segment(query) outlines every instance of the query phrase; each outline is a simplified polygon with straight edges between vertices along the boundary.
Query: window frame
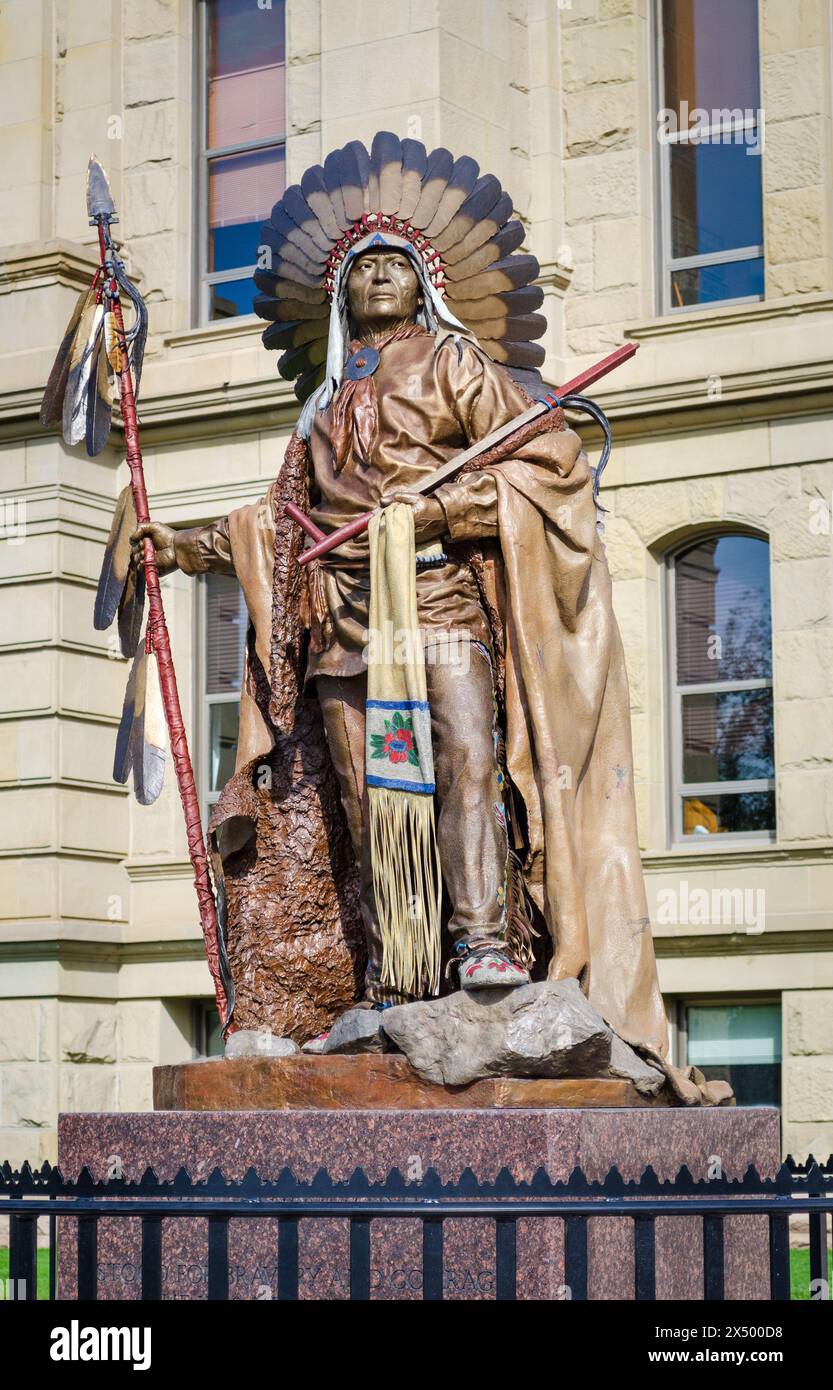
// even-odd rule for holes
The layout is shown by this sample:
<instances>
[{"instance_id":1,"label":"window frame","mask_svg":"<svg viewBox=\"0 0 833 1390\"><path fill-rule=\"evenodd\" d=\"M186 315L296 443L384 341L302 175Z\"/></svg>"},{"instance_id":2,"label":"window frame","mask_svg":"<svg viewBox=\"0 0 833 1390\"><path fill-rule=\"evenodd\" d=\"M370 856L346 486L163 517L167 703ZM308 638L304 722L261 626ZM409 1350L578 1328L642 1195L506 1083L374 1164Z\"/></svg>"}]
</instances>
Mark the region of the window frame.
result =
<instances>
[{"instance_id":1,"label":"window frame","mask_svg":"<svg viewBox=\"0 0 833 1390\"><path fill-rule=\"evenodd\" d=\"M716 847L746 846L758 844L770 846L777 841L778 810L777 803L777 762L772 777L735 781L688 783L683 780L683 696L716 693L752 689L773 689L773 740L775 731L774 670L769 678L679 684L677 673L676 567L678 558L694 547L710 539L740 536L765 542L770 550L769 574L771 602L772 569L770 537L750 527L716 526L689 534L664 552L665 627L667 702L666 742L669 764L668 842L671 849L699 852L714 852ZM683 800L686 796L727 794L771 790L775 795L775 827L771 830L725 832L717 836L697 836L683 834Z\"/></svg>"},{"instance_id":2,"label":"window frame","mask_svg":"<svg viewBox=\"0 0 833 1390\"><path fill-rule=\"evenodd\" d=\"M211 706L231 702L240 705L241 691L212 693L207 692L207 669L208 647L207 624L208 574L198 575L197 636L197 702L199 714L197 722L198 734L198 782L199 796L204 825L206 825L223 789L212 791L210 787L211 745Z\"/></svg>"},{"instance_id":3,"label":"window frame","mask_svg":"<svg viewBox=\"0 0 833 1390\"><path fill-rule=\"evenodd\" d=\"M674 271L765 258L764 244L684 257L674 257L671 252L671 146L690 142L691 130L666 133L660 131L657 125L658 112L663 109L665 86L664 79L665 57L662 6L659 2L654 9L654 95L652 118L657 142L656 162L658 197L656 236L659 282L657 296L657 313L664 318L764 301L765 293L676 306L672 301L671 278ZM713 135L731 134L736 130L753 130L759 141L760 133L757 112L755 116L707 127L697 127L697 143L704 142ZM761 165L761 183L763 196L763 170Z\"/></svg>"},{"instance_id":4,"label":"window frame","mask_svg":"<svg viewBox=\"0 0 833 1390\"><path fill-rule=\"evenodd\" d=\"M195 58L195 142L197 153L195 164L194 193L196 208L194 223L197 239L194 289L195 327L203 327L223 321L239 322L258 318L254 313L234 315L225 320L211 319L210 314L211 289L215 285L253 277L257 267L256 262L224 271L208 271L209 232L209 168L211 161L222 157L268 149L287 149L286 108L284 112L284 133L279 136L268 136L246 142L225 146L209 147L207 143L208 117L208 7L213 0L197 0Z\"/></svg>"}]
</instances>

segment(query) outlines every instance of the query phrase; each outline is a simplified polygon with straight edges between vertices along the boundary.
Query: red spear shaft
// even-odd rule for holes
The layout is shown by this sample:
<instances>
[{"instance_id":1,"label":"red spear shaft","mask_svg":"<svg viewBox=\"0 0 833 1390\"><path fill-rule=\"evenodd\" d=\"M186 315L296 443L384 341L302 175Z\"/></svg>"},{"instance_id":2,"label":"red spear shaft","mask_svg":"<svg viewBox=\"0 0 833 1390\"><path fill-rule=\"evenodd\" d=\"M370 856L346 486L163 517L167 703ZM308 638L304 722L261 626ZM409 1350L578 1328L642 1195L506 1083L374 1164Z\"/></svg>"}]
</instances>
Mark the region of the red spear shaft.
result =
<instances>
[{"instance_id":1,"label":"red spear shaft","mask_svg":"<svg viewBox=\"0 0 833 1390\"><path fill-rule=\"evenodd\" d=\"M213 980L218 1011L224 1030L228 1022L228 1000L220 969L218 920L202 828L199 804L181 708L154 549L151 539L144 537L145 577L149 609L148 632L156 657L172 756L186 825L186 833L208 965ZM118 283L103 218L97 218L102 268L115 323L120 356L119 379L120 404L132 490L138 525L146 524L150 519L134 394Z\"/></svg>"}]
</instances>

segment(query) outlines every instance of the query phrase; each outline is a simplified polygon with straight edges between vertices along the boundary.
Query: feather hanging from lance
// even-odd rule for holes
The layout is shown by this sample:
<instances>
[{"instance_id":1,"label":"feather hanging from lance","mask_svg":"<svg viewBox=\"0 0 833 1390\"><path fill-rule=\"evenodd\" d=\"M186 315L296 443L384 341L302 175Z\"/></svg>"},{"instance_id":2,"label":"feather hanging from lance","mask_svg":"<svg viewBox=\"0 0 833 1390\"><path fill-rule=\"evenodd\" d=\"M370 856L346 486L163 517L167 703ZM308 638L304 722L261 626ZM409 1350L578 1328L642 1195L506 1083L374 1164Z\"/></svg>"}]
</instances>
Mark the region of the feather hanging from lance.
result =
<instances>
[{"instance_id":1,"label":"feather hanging from lance","mask_svg":"<svg viewBox=\"0 0 833 1390\"><path fill-rule=\"evenodd\" d=\"M131 561L123 591L119 602L117 618L120 649L123 656L130 658L134 655L138 647L142 631L146 590L144 573Z\"/></svg>"},{"instance_id":2,"label":"feather hanging from lance","mask_svg":"<svg viewBox=\"0 0 833 1390\"><path fill-rule=\"evenodd\" d=\"M144 302L127 275L112 238L111 225L118 221L106 173L94 155L90 158L87 177L87 214L97 230L100 265L90 289L81 296L68 324L40 406L44 425L62 425L68 443L84 443L90 455L105 447L112 419L114 377L117 384L131 484L118 500L97 592L94 621L100 631L117 617L121 652L132 658L126 695L116 743L114 777L123 784L133 774L133 788L139 802L149 806L158 796L164 781L165 753L170 729L172 759L182 806L202 932L224 1035L231 1029L234 992L210 875L193 772L183 720L159 580L150 539L142 545L148 572L139 572L130 555L129 537L137 521L150 521L136 410L148 324ZM133 307L132 327L126 331L122 312L125 298ZM141 631L146 589L148 601L148 630L142 643Z\"/></svg>"},{"instance_id":3,"label":"feather hanging from lance","mask_svg":"<svg viewBox=\"0 0 833 1390\"><path fill-rule=\"evenodd\" d=\"M103 450L109 438L111 426L113 394L110 379L109 364L104 344L104 333L102 325L102 331L98 334L91 367L87 395L85 430L85 445L88 456L95 457Z\"/></svg>"},{"instance_id":4,"label":"feather hanging from lance","mask_svg":"<svg viewBox=\"0 0 833 1390\"><path fill-rule=\"evenodd\" d=\"M48 379L40 409L40 423L48 428L61 424L64 441L72 448L82 442L89 457L95 457L104 449L110 437L113 405L117 394L115 380L124 366L105 289L98 270L90 287L81 293L69 321ZM124 271L123 263L116 257L114 264L115 277L122 293L131 303L134 313L133 322L125 334L129 365L134 381L134 396L138 396L147 334L147 311L143 299Z\"/></svg>"},{"instance_id":5,"label":"feather hanging from lance","mask_svg":"<svg viewBox=\"0 0 833 1390\"><path fill-rule=\"evenodd\" d=\"M137 569L132 557L130 536L138 524L132 490L128 484L119 496L105 550L96 596L93 621L95 629L101 631L109 628L117 614L122 655L133 657L138 645L143 619L145 589L144 574Z\"/></svg>"},{"instance_id":6,"label":"feather hanging from lance","mask_svg":"<svg viewBox=\"0 0 833 1390\"><path fill-rule=\"evenodd\" d=\"M69 321L48 379L40 410L40 422L45 428L61 424L63 415L63 408L74 344L81 319L87 309L95 305L98 280L98 273L91 286L80 294Z\"/></svg>"},{"instance_id":7,"label":"feather hanging from lance","mask_svg":"<svg viewBox=\"0 0 833 1390\"><path fill-rule=\"evenodd\" d=\"M97 360L97 351L99 335L103 328L103 306L94 302L83 309L70 354L70 364L63 404L62 429L65 442L71 447L85 440L90 378Z\"/></svg>"},{"instance_id":8,"label":"feather hanging from lance","mask_svg":"<svg viewBox=\"0 0 833 1390\"><path fill-rule=\"evenodd\" d=\"M125 369L132 373L134 398L138 396L147 334L147 311L142 297L125 272L123 263L113 250L112 270L120 295L132 305L133 320L123 339L127 357L120 346L109 288L99 267L89 288L79 295L49 376L39 415L44 426L60 425L65 441L71 448L83 442L88 455L95 458L106 446L110 436L117 378ZM133 661L117 743L115 777L124 783L132 769L135 794L142 804L152 804L162 787L167 738L155 654L149 649L136 655L142 638L146 587L144 573L138 570L131 553L130 536L138 524L132 488L128 486L119 494L105 551L95 601L93 624L99 632L108 629L117 617L120 651ZM97 161L91 160L88 175L88 209L94 219L100 215L108 225L117 219L105 175Z\"/></svg>"},{"instance_id":9,"label":"feather hanging from lance","mask_svg":"<svg viewBox=\"0 0 833 1390\"><path fill-rule=\"evenodd\" d=\"M167 730L155 652L147 649L147 641L134 658L131 666L116 743L113 773L115 781L125 785L132 771L134 794L141 805L151 805L156 801L163 787L167 741Z\"/></svg>"},{"instance_id":10,"label":"feather hanging from lance","mask_svg":"<svg viewBox=\"0 0 833 1390\"><path fill-rule=\"evenodd\" d=\"M117 395L117 377L125 370L132 372L134 399L139 393L148 324L147 310L141 295L127 275L123 262L113 251L112 269L120 295L132 305L133 319L124 336L127 358L120 347L109 291L99 267L90 286L80 294L65 331L41 403L40 420L45 427L60 425L66 443L72 448L82 442L89 457L96 457L106 446L111 434L113 406ZM95 601L94 627L105 631L118 616L119 645L124 657L133 658L140 641L145 605L145 578L132 561L129 538L138 523L130 486L119 495L106 548ZM88 175L88 208L93 215L101 214L108 224L116 219L104 171L93 159Z\"/></svg>"}]
</instances>

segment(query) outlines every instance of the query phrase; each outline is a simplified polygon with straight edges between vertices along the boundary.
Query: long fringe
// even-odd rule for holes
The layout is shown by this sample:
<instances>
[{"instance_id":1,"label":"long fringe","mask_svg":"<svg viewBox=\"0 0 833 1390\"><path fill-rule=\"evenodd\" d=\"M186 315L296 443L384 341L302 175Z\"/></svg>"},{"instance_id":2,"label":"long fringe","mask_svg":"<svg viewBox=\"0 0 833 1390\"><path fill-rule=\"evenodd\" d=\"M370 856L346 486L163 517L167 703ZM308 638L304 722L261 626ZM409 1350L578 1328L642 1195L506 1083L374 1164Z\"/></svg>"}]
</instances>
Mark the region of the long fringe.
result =
<instances>
[{"instance_id":1,"label":"long fringe","mask_svg":"<svg viewBox=\"0 0 833 1390\"><path fill-rule=\"evenodd\" d=\"M532 970L535 960L533 939L540 936L533 926L532 908L518 855L510 849L507 864L507 912L505 932L505 940L507 949L514 959L528 970Z\"/></svg>"},{"instance_id":2,"label":"long fringe","mask_svg":"<svg viewBox=\"0 0 833 1390\"><path fill-rule=\"evenodd\" d=\"M368 795L373 885L383 948L382 983L405 995L416 997L439 993L441 946L441 891L432 797L369 786Z\"/></svg>"}]
</instances>

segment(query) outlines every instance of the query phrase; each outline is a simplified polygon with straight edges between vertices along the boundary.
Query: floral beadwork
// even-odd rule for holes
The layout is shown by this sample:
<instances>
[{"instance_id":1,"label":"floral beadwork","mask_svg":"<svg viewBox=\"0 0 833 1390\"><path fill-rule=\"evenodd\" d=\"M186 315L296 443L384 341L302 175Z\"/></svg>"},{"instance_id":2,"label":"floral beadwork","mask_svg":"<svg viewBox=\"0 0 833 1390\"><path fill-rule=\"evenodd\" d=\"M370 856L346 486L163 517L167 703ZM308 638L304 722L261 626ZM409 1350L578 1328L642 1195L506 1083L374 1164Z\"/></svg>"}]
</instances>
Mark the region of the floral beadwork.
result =
<instances>
[{"instance_id":1,"label":"floral beadwork","mask_svg":"<svg viewBox=\"0 0 833 1390\"><path fill-rule=\"evenodd\" d=\"M466 979L472 979L482 972L491 975L519 974L523 975L527 973L522 968L499 952L493 952L481 957L464 967L463 974Z\"/></svg>"},{"instance_id":2,"label":"floral beadwork","mask_svg":"<svg viewBox=\"0 0 833 1390\"><path fill-rule=\"evenodd\" d=\"M393 763L408 763L413 766L419 766L419 757L411 718L405 718L401 712L396 711L390 720L384 719L385 734L372 734L370 742L372 750L371 755L373 759L383 759Z\"/></svg>"}]
</instances>

